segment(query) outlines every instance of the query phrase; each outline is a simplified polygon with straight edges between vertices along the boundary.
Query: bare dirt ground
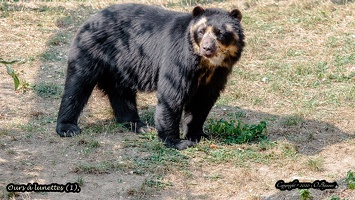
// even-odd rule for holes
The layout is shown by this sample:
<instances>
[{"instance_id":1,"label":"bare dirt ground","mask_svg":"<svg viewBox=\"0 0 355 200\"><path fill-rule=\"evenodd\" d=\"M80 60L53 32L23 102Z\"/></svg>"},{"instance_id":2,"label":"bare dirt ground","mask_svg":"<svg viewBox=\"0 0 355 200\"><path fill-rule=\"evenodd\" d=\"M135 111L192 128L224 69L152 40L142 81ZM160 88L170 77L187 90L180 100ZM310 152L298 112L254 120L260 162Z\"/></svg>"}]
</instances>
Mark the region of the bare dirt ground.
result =
<instances>
[{"instance_id":1,"label":"bare dirt ground","mask_svg":"<svg viewBox=\"0 0 355 200\"><path fill-rule=\"evenodd\" d=\"M180 11L190 11L196 3L206 7L220 7L228 10L237 6L242 10L247 46L241 60L236 66L226 89L210 114L209 119L234 118L250 124L263 120L267 122L267 141L259 143L226 145L215 140L203 141L196 147L180 151L165 148L158 140L155 133L140 135L132 133L114 122L112 112L107 99L100 91L95 90L78 123L84 131L81 135L73 138L60 138L55 132L56 118L64 85L67 51L77 28L89 15L114 2L110 1L32 2L0 2L0 58L7 60L19 60L12 67L25 85L20 91L14 91L14 82L7 73L4 65L0 65L0 199L251 199L301 199L300 190L281 191L275 187L277 180L311 182L317 180L336 181L340 187L328 190L309 189L312 199L355 199L355 191L349 188L345 180L348 171L355 171L355 3L351 1L281 1L275 0L207 1L144 1L145 4L153 4ZM10 183L27 185L35 182L42 185L76 183L81 188L80 192L10 192L5 189ZM151 123L156 99L154 94L139 94L139 102L142 118Z\"/></svg>"}]
</instances>

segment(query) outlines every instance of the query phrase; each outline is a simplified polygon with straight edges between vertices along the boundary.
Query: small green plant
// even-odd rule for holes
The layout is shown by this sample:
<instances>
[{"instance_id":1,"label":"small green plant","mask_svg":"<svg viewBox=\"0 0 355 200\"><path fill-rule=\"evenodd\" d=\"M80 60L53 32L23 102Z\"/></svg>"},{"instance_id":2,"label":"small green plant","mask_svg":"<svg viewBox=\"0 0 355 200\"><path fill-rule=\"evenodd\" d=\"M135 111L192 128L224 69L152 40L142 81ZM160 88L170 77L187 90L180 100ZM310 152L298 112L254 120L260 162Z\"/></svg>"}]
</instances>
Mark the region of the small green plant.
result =
<instances>
[{"instance_id":1,"label":"small green plant","mask_svg":"<svg viewBox=\"0 0 355 200\"><path fill-rule=\"evenodd\" d=\"M347 184L349 189L355 189L355 172L354 172L350 170L347 172L346 180L345 178L345 183Z\"/></svg>"},{"instance_id":2,"label":"small green plant","mask_svg":"<svg viewBox=\"0 0 355 200\"><path fill-rule=\"evenodd\" d=\"M297 156L298 151L295 145L294 145L290 143L282 143L280 146L281 151L283 156L286 158L297 158L298 154Z\"/></svg>"},{"instance_id":3,"label":"small green plant","mask_svg":"<svg viewBox=\"0 0 355 200\"><path fill-rule=\"evenodd\" d=\"M324 160L321 158L316 158L314 159L310 158L309 160L308 158L307 164L312 171L321 171L323 170L323 166Z\"/></svg>"},{"instance_id":4,"label":"small green plant","mask_svg":"<svg viewBox=\"0 0 355 200\"><path fill-rule=\"evenodd\" d=\"M303 200L309 200L313 199L313 195L312 197L310 190L309 192L309 189L300 189L299 191L300 199Z\"/></svg>"},{"instance_id":5,"label":"small green plant","mask_svg":"<svg viewBox=\"0 0 355 200\"><path fill-rule=\"evenodd\" d=\"M14 82L14 90L16 91L20 89L24 89L24 90L29 87L29 84L25 81L20 81L17 74L11 67L10 65L15 63L19 61L15 60L11 61L6 61L1 58L0 59L0 64L4 64L7 69L7 73L13 78Z\"/></svg>"},{"instance_id":6,"label":"small green plant","mask_svg":"<svg viewBox=\"0 0 355 200\"><path fill-rule=\"evenodd\" d=\"M0 63L5 65L7 69L7 73L13 78L14 82L15 89L16 91L19 87L20 83L19 79L17 75L14 71L9 65L9 64L13 64L17 62L18 61L6 61L1 58L0 59Z\"/></svg>"},{"instance_id":7,"label":"small green plant","mask_svg":"<svg viewBox=\"0 0 355 200\"><path fill-rule=\"evenodd\" d=\"M171 182L167 182L167 183L157 179L146 179L143 183L143 185L151 188L162 189L167 189L165 188L169 187L173 185Z\"/></svg>"},{"instance_id":8,"label":"small green plant","mask_svg":"<svg viewBox=\"0 0 355 200\"><path fill-rule=\"evenodd\" d=\"M84 180L82 176L79 176L76 181L77 182L79 186L83 186L84 184Z\"/></svg>"},{"instance_id":9,"label":"small green plant","mask_svg":"<svg viewBox=\"0 0 355 200\"><path fill-rule=\"evenodd\" d=\"M216 121L210 118L209 122L209 131L211 132L211 136L220 140L225 143L230 144L239 144L253 142L258 142L266 139L267 137L263 133L266 129L266 122L262 121L258 124L244 124L240 121L237 122L233 120L229 121L223 119Z\"/></svg>"},{"instance_id":10,"label":"small green plant","mask_svg":"<svg viewBox=\"0 0 355 200\"><path fill-rule=\"evenodd\" d=\"M339 196L335 195L332 195L330 198L330 200L341 200Z\"/></svg>"}]
</instances>

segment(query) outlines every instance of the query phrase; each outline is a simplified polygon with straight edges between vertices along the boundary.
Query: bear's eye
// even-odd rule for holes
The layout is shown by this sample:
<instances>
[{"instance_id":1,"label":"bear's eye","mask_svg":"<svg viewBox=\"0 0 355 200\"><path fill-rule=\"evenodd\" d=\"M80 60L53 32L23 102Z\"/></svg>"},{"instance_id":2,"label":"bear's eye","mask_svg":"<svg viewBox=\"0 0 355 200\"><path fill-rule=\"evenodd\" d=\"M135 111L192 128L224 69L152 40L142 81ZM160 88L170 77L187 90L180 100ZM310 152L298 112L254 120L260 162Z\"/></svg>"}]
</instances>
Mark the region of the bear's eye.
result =
<instances>
[{"instance_id":1,"label":"bear's eye","mask_svg":"<svg viewBox=\"0 0 355 200\"><path fill-rule=\"evenodd\" d=\"M222 39L224 36L224 32L222 30L218 29L214 31L216 32L215 33L218 38Z\"/></svg>"},{"instance_id":2,"label":"bear's eye","mask_svg":"<svg viewBox=\"0 0 355 200\"><path fill-rule=\"evenodd\" d=\"M205 29L200 29L199 31L198 29L198 34L199 36L203 36L205 31Z\"/></svg>"}]
</instances>

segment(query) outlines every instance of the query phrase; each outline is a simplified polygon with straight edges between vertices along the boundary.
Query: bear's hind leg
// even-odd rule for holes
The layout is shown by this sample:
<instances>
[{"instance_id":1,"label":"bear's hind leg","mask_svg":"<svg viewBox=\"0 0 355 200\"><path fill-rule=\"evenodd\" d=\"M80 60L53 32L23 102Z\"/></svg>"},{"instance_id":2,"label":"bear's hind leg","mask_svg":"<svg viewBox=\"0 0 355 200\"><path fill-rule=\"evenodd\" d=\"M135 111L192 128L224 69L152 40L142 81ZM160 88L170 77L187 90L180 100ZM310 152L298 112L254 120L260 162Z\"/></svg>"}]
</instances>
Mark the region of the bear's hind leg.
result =
<instances>
[{"instance_id":1,"label":"bear's hind leg","mask_svg":"<svg viewBox=\"0 0 355 200\"><path fill-rule=\"evenodd\" d=\"M78 119L80 114L88 100L96 84L96 77L87 77L82 74L78 73L69 66L63 95L58 115L57 122L56 131L60 136L65 137L70 137L79 134L81 131L77 124Z\"/></svg>"},{"instance_id":2,"label":"bear's hind leg","mask_svg":"<svg viewBox=\"0 0 355 200\"><path fill-rule=\"evenodd\" d=\"M139 133L149 132L149 127L140 120L138 113L136 99L136 91L129 89L119 89L116 87L112 87L114 82L111 82L111 84L106 84L103 82L99 82L99 87L104 90L104 91L108 96L111 106L113 109L116 119L117 123L124 123L127 128L134 132Z\"/></svg>"}]
</instances>

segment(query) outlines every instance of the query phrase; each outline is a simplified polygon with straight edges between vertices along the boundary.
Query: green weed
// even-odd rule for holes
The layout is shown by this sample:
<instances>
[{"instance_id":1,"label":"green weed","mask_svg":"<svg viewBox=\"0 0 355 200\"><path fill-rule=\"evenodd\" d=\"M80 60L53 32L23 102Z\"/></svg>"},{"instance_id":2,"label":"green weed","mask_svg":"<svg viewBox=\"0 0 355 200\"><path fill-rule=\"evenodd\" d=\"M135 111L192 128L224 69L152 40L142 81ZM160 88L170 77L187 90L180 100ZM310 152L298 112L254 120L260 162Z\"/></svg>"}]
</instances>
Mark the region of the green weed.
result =
<instances>
[{"instance_id":1,"label":"green weed","mask_svg":"<svg viewBox=\"0 0 355 200\"><path fill-rule=\"evenodd\" d=\"M82 176L79 176L76 181L76 184L77 182L79 186L83 186L84 184L84 180Z\"/></svg>"},{"instance_id":2,"label":"green weed","mask_svg":"<svg viewBox=\"0 0 355 200\"><path fill-rule=\"evenodd\" d=\"M19 87L20 83L19 79L17 75L14 71L14 70L8 65L16 63L18 61L6 61L1 58L0 59L0 63L6 66L8 75L9 75L13 78L14 82L15 89L16 91Z\"/></svg>"},{"instance_id":3,"label":"green weed","mask_svg":"<svg viewBox=\"0 0 355 200\"><path fill-rule=\"evenodd\" d=\"M313 199L313 195L312 197L311 193L309 189L300 189L299 191L300 199L303 200L309 200Z\"/></svg>"},{"instance_id":4,"label":"green weed","mask_svg":"<svg viewBox=\"0 0 355 200\"><path fill-rule=\"evenodd\" d=\"M2 64L6 67L8 75L9 75L13 78L14 82L14 90L20 90L20 89L24 91L25 90L29 88L29 84L24 80L19 81L21 80L18 78L18 74L16 73L15 72L10 65L15 63L19 61L15 60L11 61L6 61L1 58L0 59L0 64Z\"/></svg>"},{"instance_id":5,"label":"green weed","mask_svg":"<svg viewBox=\"0 0 355 200\"><path fill-rule=\"evenodd\" d=\"M329 200L341 200L341 198L340 197L336 195L332 195Z\"/></svg>"},{"instance_id":6,"label":"green weed","mask_svg":"<svg viewBox=\"0 0 355 200\"><path fill-rule=\"evenodd\" d=\"M347 172L346 180L345 178L345 183L347 184L349 189L355 189L355 172L354 172L350 170Z\"/></svg>"}]
</instances>

